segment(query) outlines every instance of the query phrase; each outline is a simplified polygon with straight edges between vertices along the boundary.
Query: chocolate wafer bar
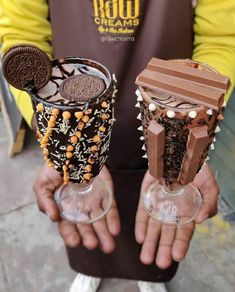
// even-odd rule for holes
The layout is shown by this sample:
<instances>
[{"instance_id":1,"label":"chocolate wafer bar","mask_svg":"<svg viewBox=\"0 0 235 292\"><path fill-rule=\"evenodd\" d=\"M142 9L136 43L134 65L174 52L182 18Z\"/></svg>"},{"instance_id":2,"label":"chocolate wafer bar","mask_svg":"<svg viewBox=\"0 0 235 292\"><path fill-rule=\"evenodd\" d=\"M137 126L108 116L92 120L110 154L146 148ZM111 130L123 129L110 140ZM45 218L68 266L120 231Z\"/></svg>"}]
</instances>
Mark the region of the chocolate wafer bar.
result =
<instances>
[{"instance_id":1,"label":"chocolate wafer bar","mask_svg":"<svg viewBox=\"0 0 235 292\"><path fill-rule=\"evenodd\" d=\"M216 88L226 90L226 91L229 89L230 85L230 81L228 77L219 74L215 74L213 71L199 70L197 69L200 64L197 64L197 68L195 68L187 66L183 66L175 61L171 60L168 61L155 58L152 58L148 64L147 69L157 72L180 78L209 86Z\"/></svg>"},{"instance_id":2,"label":"chocolate wafer bar","mask_svg":"<svg viewBox=\"0 0 235 292\"><path fill-rule=\"evenodd\" d=\"M179 97L184 100L200 104L213 109L218 110L222 106L225 93L224 90L204 85L180 78L146 69L137 77L136 83L137 85L154 90L161 90L170 94L171 95Z\"/></svg>"},{"instance_id":3,"label":"chocolate wafer bar","mask_svg":"<svg viewBox=\"0 0 235 292\"><path fill-rule=\"evenodd\" d=\"M148 153L149 167L149 171L152 176L157 179L161 178L163 175L163 159L165 140L165 131L163 127L154 120L152 120L148 128Z\"/></svg>"},{"instance_id":4,"label":"chocolate wafer bar","mask_svg":"<svg viewBox=\"0 0 235 292\"><path fill-rule=\"evenodd\" d=\"M201 127L196 127L189 130L189 134L188 139L186 151L183 160L179 176L179 182L183 184L188 184L186 183L192 182L199 168L201 160L203 153L209 144L210 140L208 134L208 128L207 126L203 126Z\"/></svg>"}]
</instances>

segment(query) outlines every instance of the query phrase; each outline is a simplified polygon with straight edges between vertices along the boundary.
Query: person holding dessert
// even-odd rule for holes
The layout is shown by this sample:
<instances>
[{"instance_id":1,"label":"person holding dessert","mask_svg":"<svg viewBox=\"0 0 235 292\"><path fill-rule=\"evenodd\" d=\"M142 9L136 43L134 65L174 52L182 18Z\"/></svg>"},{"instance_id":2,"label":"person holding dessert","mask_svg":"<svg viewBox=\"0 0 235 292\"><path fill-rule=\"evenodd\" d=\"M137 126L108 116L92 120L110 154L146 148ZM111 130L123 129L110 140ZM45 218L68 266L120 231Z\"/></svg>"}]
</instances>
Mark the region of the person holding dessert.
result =
<instances>
[{"instance_id":1,"label":"person holding dessert","mask_svg":"<svg viewBox=\"0 0 235 292\"><path fill-rule=\"evenodd\" d=\"M142 146L137 129L139 125L136 119L138 112L135 108L135 79L153 56L162 59L190 59L208 64L222 74L229 77L232 85L226 99L228 99L235 83L235 4L233 0L200 0L196 1L186 0L165 1L151 0L78 1L40 0L36 1L20 0L0 0L0 35L3 53L13 46L22 43L34 45L46 52L50 58L64 58L68 56L80 56L100 62L116 75L118 90L115 107L116 124L114 124L108 160L99 175L109 185L115 199L105 218L90 225L74 224L60 218L58 208L54 200L54 193L63 180L60 175L45 164L38 175L34 186L40 210L46 213L52 221L58 222L59 231L66 245L70 265L78 274L70 289L71 292L82 291L96 291L102 278L121 278L137 280L141 291L167 291L163 283L170 280L176 273L178 264L186 255L196 224L200 224L208 218L216 214L217 198L219 190L215 177L208 165L204 165L201 171L195 176L194 183L202 193L202 205L194 221L180 227L161 223L150 218L144 209L142 198L144 193L155 180L148 172L147 160L143 158ZM29 96L24 92L11 88L19 108L30 126L36 130L36 124Z\"/></svg>"}]
</instances>

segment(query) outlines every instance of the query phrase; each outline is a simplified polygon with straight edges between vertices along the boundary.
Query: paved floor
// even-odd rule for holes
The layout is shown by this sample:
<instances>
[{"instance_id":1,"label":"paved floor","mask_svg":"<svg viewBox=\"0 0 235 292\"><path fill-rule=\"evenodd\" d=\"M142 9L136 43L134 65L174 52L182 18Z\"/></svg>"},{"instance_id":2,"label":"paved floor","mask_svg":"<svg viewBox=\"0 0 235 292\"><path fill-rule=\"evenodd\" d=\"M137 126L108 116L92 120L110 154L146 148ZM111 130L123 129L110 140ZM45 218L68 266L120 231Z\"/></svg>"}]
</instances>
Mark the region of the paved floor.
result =
<instances>
[{"instance_id":1,"label":"paved floor","mask_svg":"<svg viewBox=\"0 0 235 292\"><path fill-rule=\"evenodd\" d=\"M64 245L57 232L55 224L49 222L45 216L38 212L32 188L34 177L42 162L40 151L33 140L31 135L26 142L25 151L13 159L7 157L7 140L2 121L0 120L0 240L0 292L67 292L75 273L68 268ZM218 216L198 228L186 259L182 262L176 277L167 285L170 292L235 292L235 226L222 220L222 216ZM138 292L137 284L132 281L122 281L114 279L104 281L99 292Z\"/></svg>"}]
</instances>

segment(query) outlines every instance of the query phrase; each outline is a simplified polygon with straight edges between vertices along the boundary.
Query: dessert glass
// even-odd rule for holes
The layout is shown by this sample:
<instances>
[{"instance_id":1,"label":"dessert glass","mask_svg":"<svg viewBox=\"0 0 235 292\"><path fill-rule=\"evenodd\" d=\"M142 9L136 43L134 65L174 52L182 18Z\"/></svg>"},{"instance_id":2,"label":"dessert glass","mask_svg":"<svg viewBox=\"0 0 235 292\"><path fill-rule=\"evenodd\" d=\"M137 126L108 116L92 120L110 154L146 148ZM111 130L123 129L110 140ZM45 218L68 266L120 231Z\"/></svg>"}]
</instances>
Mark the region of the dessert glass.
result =
<instances>
[{"instance_id":1,"label":"dessert glass","mask_svg":"<svg viewBox=\"0 0 235 292\"><path fill-rule=\"evenodd\" d=\"M144 195L144 206L148 214L156 220L166 223L183 225L193 220L201 206L202 202L201 194L193 182L194 177L200 170L205 160L207 160L208 151L214 147L215 133L219 131L218 123L222 118L222 109L217 111L195 103L187 102L175 96L172 96L163 91L154 91L140 86L136 92L138 102L137 106L140 107L140 112L139 119L143 122L139 129L144 132L141 138L144 142L143 150L147 150L145 157L150 159L152 148L156 146L150 142L149 129L151 121L156 122L164 131L164 142L162 155L163 163L163 176L155 181L148 189ZM174 60L177 62L187 66L220 74L207 65L189 60ZM193 167L197 166L195 173L190 173L189 162ZM149 159L149 165L153 162Z\"/></svg>"},{"instance_id":2,"label":"dessert glass","mask_svg":"<svg viewBox=\"0 0 235 292\"><path fill-rule=\"evenodd\" d=\"M115 82L109 71L102 65L94 61L88 59L71 57L52 61L52 76L49 82L41 89L37 91L28 89L31 96L34 110L36 114L38 129L38 138L44 153L44 158L50 167L56 170L63 177L64 183L55 191L55 199L61 212L61 217L75 223L90 223L99 219L105 215L111 207L112 199L112 193L104 181L100 179L98 175L105 163L107 157L111 135L112 127L114 120L114 99L116 91ZM81 74L87 74L89 80L91 75L102 79L105 84L104 90L91 98L87 99L80 96L79 99L70 101L62 94L61 87L65 81L69 79L73 82L73 77ZM80 94L86 86L92 86L85 83L80 91ZM71 93L76 94L76 84Z\"/></svg>"}]
</instances>

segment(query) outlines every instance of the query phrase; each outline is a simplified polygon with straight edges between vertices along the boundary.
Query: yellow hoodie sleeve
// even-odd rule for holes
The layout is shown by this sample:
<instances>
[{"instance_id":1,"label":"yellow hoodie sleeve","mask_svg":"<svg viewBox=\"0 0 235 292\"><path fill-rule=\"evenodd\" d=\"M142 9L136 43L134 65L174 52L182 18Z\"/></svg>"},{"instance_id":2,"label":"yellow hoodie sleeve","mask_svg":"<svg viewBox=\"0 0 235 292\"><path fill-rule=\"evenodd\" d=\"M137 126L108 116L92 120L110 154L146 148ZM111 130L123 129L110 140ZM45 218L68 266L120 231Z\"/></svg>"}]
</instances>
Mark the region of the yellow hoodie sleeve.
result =
<instances>
[{"instance_id":1,"label":"yellow hoodie sleeve","mask_svg":"<svg viewBox=\"0 0 235 292\"><path fill-rule=\"evenodd\" d=\"M194 30L195 36L194 45L193 59L199 61L206 63L216 69L221 73L231 78L232 86L226 98L227 101L235 84L235 0L199 0L195 9Z\"/></svg>"},{"instance_id":2,"label":"yellow hoodie sleeve","mask_svg":"<svg viewBox=\"0 0 235 292\"><path fill-rule=\"evenodd\" d=\"M0 0L0 42L2 45L2 52L5 53L7 49L8 49L14 45L21 43L27 43L35 45L39 47L46 52L51 57L52 53L51 38L51 26L48 20L48 5L46 0L38 0L34 1L30 0ZM27 122L31 127L31 122L33 111L30 98L27 93L24 92L11 87L11 91L15 97L17 105L22 113Z\"/></svg>"}]
</instances>

